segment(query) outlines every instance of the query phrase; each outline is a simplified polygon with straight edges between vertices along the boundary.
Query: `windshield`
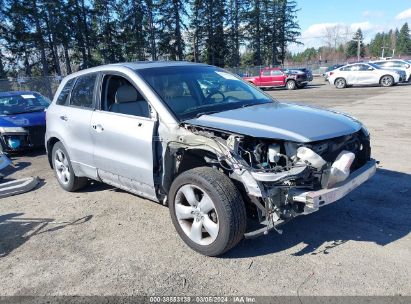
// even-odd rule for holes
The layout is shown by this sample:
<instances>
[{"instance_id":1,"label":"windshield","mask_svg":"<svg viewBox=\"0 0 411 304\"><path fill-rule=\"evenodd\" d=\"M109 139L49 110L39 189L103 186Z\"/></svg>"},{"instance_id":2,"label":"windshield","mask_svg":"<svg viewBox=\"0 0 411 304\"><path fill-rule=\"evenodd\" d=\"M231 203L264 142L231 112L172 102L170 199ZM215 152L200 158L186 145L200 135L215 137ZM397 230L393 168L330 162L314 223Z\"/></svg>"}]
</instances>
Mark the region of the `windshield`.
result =
<instances>
[{"instance_id":1,"label":"windshield","mask_svg":"<svg viewBox=\"0 0 411 304\"><path fill-rule=\"evenodd\" d=\"M37 112L42 111L49 106L50 102L47 98L37 93L22 93L24 94L19 94L7 96L0 96L0 115L9 115L25 113Z\"/></svg>"},{"instance_id":2,"label":"windshield","mask_svg":"<svg viewBox=\"0 0 411 304\"><path fill-rule=\"evenodd\" d=\"M188 65L186 66L179 66L144 69L137 71L162 99L180 121L186 120L203 115L254 105L275 102L272 98L233 75L219 68L206 66L196 66Z\"/></svg>"}]
</instances>

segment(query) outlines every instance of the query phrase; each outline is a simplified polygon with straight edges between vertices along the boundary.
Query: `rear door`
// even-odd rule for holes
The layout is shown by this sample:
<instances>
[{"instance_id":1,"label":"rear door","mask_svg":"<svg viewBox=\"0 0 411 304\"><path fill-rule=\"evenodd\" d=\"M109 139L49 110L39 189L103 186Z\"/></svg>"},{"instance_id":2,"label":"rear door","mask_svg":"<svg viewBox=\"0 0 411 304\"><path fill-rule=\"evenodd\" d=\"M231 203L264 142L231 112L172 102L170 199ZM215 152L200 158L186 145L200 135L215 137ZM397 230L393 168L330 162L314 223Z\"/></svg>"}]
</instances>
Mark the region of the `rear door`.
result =
<instances>
[{"instance_id":1,"label":"rear door","mask_svg":"<svg viewBox=\"0 0 411 304\"><path fill-rule=\"evenodd\" d=\"M52 110L54 115L47 115L54 120L49 123L56 128L56 133L63 142L69 154L74 170L78 176L84 175L92 178L96 176L96 172L93 159L93 145L90 130L91 117L95 106L95 96L97 73L92 73L77 77L76 79L69 80L65 88L66 92L62 92Z\"/></svg>"},{"instance_id":2,"label":"rear door","mask_svg":"<svg viewBox=\"0 0 411 304\"><path fill-rule=\"evenodd\" d=\"M273 76L272 78L271 73L271 71L269 70L263 70L261 73L261 78L260 76L261 82L261 86L274 86Z\"/></svg>"},{"instance_id":3,"label":"rear door","mask_svg":"<svg viewBox=\"0 0 411 304\"><path fill-rule=\"evenodd\" d=\"M102 77L101 89L99 93L100 104L98 109L92 114L91 129L94 146L94 159L98 172L99 177L106 182L121 187L138 194L152 199L156 199L153 174L153 134L157 119L152 118L151 108L134 84L123 75L116 73L105 73Z\"/></svg>"},{"instance_id":4,"label":"rear door","mask_svg":"<svg viewBox=\"0 0 411 304\"><path fill-rule=\"evenodd\" d=\"M350 68L347 74L347 82L350 84L361 84L361 82L363 78L365 75L361 75L362 65L360 64L355 64L348 67Z\"/></svg>"}]
</instances>

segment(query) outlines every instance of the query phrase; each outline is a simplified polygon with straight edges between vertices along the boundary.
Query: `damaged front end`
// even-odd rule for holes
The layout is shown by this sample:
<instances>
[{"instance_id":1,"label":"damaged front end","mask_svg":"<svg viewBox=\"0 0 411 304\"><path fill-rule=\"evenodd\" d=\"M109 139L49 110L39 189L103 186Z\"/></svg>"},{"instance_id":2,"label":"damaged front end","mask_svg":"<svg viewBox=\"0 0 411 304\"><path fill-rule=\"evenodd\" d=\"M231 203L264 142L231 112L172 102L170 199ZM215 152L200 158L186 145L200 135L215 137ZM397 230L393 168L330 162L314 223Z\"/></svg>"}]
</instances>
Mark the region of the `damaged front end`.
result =
<instances>
[{"instance_id":1,"label":"damaged front end","mask_svg":"<svg viewBox=\"0 0 411 304\"><path fill-rule=\"evenodd\" d=\"M364 128L355 133L330 139L307 143L302 143L279 140L259 138L225 132L208 128L185 124L182 129L186 132L175 140L167 143L167 149L176 160L174 171L178 171L183 159L183 154L193 150L199 149L204 152L201 157L205 163L225 172L232 180L236 181L239 188L248 204L249 213L256 218L263 227L254 231L246 233L245 237L255 237L274 229L280 232L277 227L297 216L310 213L318 210L320 206L331 203L343 197L371 177L376 172L376 162L370 158L370 141L368 133ZM164 161L165 165L170 162Z\"/></svg>"},{"instance_id":2,"label":"damaged front end","mask_svg":"<svg viewBox=\"0 0 411 304\"><path fill-rule=\"evenodd\" d=\"M44 147L44 142L45 126L39 125L41 126L15 127L0 127L0 144L4 151L11 152L19 151L32 148L40 147Z\"/></svg>"}]
</instances>

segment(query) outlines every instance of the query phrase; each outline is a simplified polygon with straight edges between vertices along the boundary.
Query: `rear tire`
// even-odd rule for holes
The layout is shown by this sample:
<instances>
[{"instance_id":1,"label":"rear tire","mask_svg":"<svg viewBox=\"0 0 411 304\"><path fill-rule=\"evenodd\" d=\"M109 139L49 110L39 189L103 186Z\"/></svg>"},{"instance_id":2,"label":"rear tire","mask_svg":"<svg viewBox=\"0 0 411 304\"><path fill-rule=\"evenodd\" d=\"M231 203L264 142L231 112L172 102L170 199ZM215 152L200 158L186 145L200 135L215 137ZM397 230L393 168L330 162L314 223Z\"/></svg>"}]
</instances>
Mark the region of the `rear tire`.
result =
<instances>
[{"instance_id":1,"label":"rear tire","mask_svg":"<svg viewBox=\"0 0 411 304\"><path fill-rule=\"evenodd\" d=\"M385 87L389 87L394 85L394 78L390 75L385 75L381 77L380 82L381 86Z\"/></svg>"},{"instance_id":2,"label":"rear tire","mask_svg":"<svg viewBox=\"0 0 411 304\"><path fill-rule=\"evenodd\" d=\"M343 78L337 78L334 83L335 87L338 89L342 89L347 87L347 84L345 79Z\"/></svg>"},{"instance_id":3,"label":"rear tire","mask_svg":"<svg viewBox=\"0 0 411 304\"><path fill-rule=\"evenodd\" d=\"M171 218L176 230L179 235L188 246L194 250L206 256L217 256L226 252L238 244L243 237L246 230L246 211L244 203L240 193L229 178L223 173L215 169L207 167L199 167L184 172L177 177L172 184L169 194L169 206Z\"/></svg>"},{"instance_id":4,"label":"rear tire","mask_svg":"<svg viewBox=\"0 0 411 304\"><path fill-rule=\"evenodd\" d=\"M297 86L296 81L294 80L289 80L286 82L286 86L288 90L295 90Z\"/></svg>"},{"instance_id":5,"label":"rear tire","mask_svg":"<svg viewBox=\"0 0 411 304\"><path fill-rule=\"evenodd\" d=\"M52 162L55 175L61 187L65 190L69 192L73 192L79 190L87 185L88 179L84 177L77 177L74 173L69 156L64 146L61 142L57 142L53 147L52 152Z\"/></svg>"}]
</instances>

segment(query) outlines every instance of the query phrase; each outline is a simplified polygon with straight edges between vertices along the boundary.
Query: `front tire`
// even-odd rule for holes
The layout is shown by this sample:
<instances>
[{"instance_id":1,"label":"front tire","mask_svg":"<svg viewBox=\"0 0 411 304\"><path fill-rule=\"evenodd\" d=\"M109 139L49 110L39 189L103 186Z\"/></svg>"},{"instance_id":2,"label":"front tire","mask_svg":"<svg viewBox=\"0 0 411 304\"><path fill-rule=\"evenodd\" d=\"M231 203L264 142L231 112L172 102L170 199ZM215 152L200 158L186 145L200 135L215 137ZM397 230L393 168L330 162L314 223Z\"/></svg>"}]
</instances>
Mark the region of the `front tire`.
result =
<instances>
[{"instance_id":1,"label":"front tire","mask_svg":"<svg viewBox=\"0 0 411 304\"><path fill-rule=\"evenodd\" d=\"M64 146L61 142L57 142L53 147L52 152L53 170L54 168L55 175L61 187L65 190L69 192L73 192L79 190L87 185L88 181L86 177L77 177L74 173L69 156Z\"/></svg>"},{"instance_id":2,"label":"front tire","mask_svg":"<svg viewBox=\"0 0 411 304\"><path fill-rule=\"evenodd\" d=\"M207 167L199 167L187 171L179 175L174 181L171 187L169 195L169 207L172 221L178 234L189 247L202 254L208 256L217 256L226 252L238 244L243 237L246 229L246 212L244 203L240 193L229 178L223 173L215 169Z\"/></svg>"},{"instance_id":3,"label":"front tire","mask_svg":"<svg viewBox=\"0 0 411 304\"><path fill-rule=\"evenodd\" d=\"M381 86L385 87L389 87L394 85L394 78L390 75L384 75L383 77L382 75L380 82Z\"/></svg>"}]
</instances>

